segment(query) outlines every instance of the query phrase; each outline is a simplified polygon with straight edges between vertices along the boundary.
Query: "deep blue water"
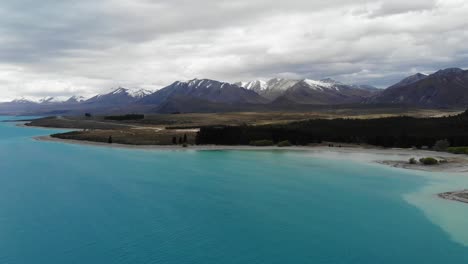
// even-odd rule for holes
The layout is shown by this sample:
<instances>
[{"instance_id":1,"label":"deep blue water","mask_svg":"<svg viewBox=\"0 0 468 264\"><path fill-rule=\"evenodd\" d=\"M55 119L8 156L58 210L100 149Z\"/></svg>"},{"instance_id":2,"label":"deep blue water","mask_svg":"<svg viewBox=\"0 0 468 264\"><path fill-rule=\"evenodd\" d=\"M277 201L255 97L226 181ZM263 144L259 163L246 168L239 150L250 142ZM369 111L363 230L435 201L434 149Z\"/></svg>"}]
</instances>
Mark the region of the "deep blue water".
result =
<instances>
[{"instance_id":1,"label":"deep blue water","mask_svg":"<svg viewBox=\"0 0 468 264\"><path fill-rule=\"evenodd\" d=\"M57 131L29 128L20 128L10 123L1 123L0 128L0 263L18 264L29 263L61 264L66 263L217 263L370 263L468 263L468 248L450 238L448 233L428 219L422 211L405 200L403 196L422 188L428 180L410 173L381 166L339 159L324 158L304 152L280 151L147 151L94 147L35 141L32 136L49 134Z\"/></svg>"}]
</instances>

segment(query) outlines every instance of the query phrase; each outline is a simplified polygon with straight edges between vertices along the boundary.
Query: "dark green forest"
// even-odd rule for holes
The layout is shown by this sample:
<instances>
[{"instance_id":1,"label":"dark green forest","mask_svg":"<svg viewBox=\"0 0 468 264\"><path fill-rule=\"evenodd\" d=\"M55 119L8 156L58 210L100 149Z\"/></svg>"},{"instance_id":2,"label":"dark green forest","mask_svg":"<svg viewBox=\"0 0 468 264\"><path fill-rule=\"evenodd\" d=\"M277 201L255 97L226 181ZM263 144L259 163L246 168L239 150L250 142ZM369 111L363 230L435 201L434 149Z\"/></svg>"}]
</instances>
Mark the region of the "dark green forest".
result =
<instances>
[{"instance_id":1,"label":"dark green forest","mask_svg":"<svg viewBox=\"0 0 468 264\"><path fill-rule=\"evenodd\" d=\"M141 114L126 114L128 115L111 116L107 116L103 119L108 120L122 121L131 120L141 120L145 118L145 116Z\"/></svg>"},{"instance_id":2,"label":"dark green forest","mask_svg":"<svg viewBox=\"0 0 468 264\"><path fill-rule=\"evenodd\" d=\"M447 139L451 146L468 146L468 110L461 114L454 116L435 118L417 118L405 116L373 119L319 119L283 124L252 126L216 126L202 127L197 136L197 144L238 145L248 145L251 141L264 140L270 140L276 143L288 140L295 145L306 145L312 143L330 142L345 143L367 144L385 147L400 147L404 148L425 146L432 147L437 140Z\"/></svg>"}]
</instances>

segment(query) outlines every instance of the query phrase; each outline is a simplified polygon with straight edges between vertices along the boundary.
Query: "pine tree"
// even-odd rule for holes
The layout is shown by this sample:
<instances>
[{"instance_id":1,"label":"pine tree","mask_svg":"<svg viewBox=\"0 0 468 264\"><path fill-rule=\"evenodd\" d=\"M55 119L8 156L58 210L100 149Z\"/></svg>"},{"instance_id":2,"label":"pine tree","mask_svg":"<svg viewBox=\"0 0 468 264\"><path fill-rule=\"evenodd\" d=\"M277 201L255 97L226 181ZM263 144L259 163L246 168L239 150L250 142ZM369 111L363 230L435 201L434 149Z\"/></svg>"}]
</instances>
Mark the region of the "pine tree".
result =
<instances>
[{"instance_id":1,"label":"pine tree","mask_svg":"<svg viewBox=\"0 0 468 264\"><path fill-rule=\"evenodd\" d=\"M108 141L109 144L112 144L113 142L112 136L109 136Z\"/></svg>"},{"instance_id":2,"label":"pine tree","mask_svg":"<svg viewBox=\"0 0 468 264\"><path fill-rule=\"evenodd\" d=\"M183 138L181 137L179 137L179 144L182 144L183 142Z\"/></svg>"},{"instance_id":3,"label":"pine tree","mask_svg":"<svg viewBox=\"0 0 468 264\"><path fill-rule=\"evenodd\" d=\"M183 142L186 143L187 143L187 136L188 135L184 134Z\"/></svg>"},{"instance_id":4,"label":"pine tree","mask_svg":"<svg viewBox=\"0 0 468 264\"><path fill-rule=\"evenodd\" d=\"M172 142L175 146L177 143L177 137L174 136L172 139Z\"/></svg>"}]
</instances>

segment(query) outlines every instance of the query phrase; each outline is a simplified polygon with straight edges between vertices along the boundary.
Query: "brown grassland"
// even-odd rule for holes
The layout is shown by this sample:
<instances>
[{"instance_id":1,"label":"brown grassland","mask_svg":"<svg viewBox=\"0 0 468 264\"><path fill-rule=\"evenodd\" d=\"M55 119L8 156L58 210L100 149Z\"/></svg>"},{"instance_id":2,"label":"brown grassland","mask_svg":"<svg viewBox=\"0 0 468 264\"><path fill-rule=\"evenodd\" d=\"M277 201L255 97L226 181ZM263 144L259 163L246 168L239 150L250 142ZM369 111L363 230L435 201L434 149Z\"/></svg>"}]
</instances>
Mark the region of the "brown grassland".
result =
<instances>
[{"instance_id":1,"label":"brown grassland","mask_svg":"<svg viewBox=\"0 0 468 264\"><path fill-rule=\"evenodd\" d=\"M145 115L145 119L120 121L106 120L104 116L96 116L88 117L82 116L50 117L34 120L26 125L33 126L77 129L72 132L52 135L53 137L96 142L107 142L110 135L115 143L138 145L168 145L173 144L173 137L180 138L187 134L187 144L194 144L197 130L195 129L203 126L220 125L258 125L284 123L313 119L356 118L374 118L407 115L417 117L432 117L458 114L460 111L419 109L403 110L382 108L369 110L363 109L335 109L312 112L252 112L230 113L203 113L181 114L157 114Z\"/></svg>"}]
</instances>

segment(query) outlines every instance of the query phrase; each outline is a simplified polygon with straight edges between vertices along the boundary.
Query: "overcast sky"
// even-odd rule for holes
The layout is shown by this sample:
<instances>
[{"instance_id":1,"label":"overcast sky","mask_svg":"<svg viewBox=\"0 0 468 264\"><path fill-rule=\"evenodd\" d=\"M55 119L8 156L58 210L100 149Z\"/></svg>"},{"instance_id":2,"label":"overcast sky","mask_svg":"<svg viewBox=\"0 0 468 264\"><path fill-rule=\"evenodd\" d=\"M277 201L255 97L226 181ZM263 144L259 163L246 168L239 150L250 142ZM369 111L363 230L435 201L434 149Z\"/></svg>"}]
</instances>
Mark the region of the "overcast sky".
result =
<instances>
[{"instance_id":1,"label":"overcast sky","mask_svg":"<svg viewBox=\"0 0 468 264\"><path fill-rule=\"evenodd\" d=\"M52 0L1 0L0 8L0 102L23 96L28 97L90 95L108 90L118 86L155 89L165 86L176 80L186 80L196 78L208 78L231 82L278 77L319 79L329 77L345 82L368 84L384 87L410 74L418 72L431 72L443 67L468 67L468 0L388 0L375 1L353 0L290 0L286 1L258 0L153 0L86 0L74 1Z\"/></svg>"}]
</instances>

